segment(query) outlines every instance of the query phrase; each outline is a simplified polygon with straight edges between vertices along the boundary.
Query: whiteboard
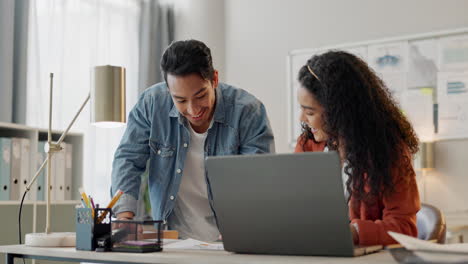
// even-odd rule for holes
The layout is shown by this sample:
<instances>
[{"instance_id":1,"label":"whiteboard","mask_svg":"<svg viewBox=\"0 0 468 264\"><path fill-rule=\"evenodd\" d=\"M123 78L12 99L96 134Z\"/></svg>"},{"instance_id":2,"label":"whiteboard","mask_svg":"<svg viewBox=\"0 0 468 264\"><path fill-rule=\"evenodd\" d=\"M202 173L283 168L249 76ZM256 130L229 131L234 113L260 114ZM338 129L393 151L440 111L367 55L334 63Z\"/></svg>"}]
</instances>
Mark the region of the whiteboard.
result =
<instances>
[{"instance_id":1,"label":"whiteboard","mask_svg":"<svg viewBox=\"0 0 468 264\"><path fill-rule=\"evenodd\" d=\"M287 57L287 87L288 109L288 136L290 147L294 148L297 139L301 132L299 119L300 115L300 107L297 101L297 90L299 86L297 76L300 68L314 55L323 53L330 50L342 50L352 53L366 61L369 65L385 83L402 110L412 124L421 141L468 138L468 27L452 30L435 32L338 45L313 49L291 50Z\"/></svg>"}]
</instances>

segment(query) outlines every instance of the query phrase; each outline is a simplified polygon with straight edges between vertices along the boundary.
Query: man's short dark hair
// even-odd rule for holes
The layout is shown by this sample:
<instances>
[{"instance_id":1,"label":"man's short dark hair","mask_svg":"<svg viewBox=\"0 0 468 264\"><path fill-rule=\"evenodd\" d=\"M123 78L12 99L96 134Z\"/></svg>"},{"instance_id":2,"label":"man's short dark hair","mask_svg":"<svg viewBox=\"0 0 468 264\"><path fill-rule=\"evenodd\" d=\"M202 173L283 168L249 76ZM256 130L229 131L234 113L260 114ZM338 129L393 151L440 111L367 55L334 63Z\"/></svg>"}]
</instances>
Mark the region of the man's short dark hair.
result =
<instances>
[{"instance_id":1,"label":"man's short dark hair","mask_svg":"<svg viewBox=\"0 0 468 264\"><path fill-rule=\"evenodd\" d=\"M206 80L212 80L214 77L214 71L210 49L201 41L190 39L192 40L186 40L173 42L165 51L161 60L161 68L164 78L167 83L167 74L178 76L186 76L194 73L199 75Z\"/></svg>"}]
</instances>

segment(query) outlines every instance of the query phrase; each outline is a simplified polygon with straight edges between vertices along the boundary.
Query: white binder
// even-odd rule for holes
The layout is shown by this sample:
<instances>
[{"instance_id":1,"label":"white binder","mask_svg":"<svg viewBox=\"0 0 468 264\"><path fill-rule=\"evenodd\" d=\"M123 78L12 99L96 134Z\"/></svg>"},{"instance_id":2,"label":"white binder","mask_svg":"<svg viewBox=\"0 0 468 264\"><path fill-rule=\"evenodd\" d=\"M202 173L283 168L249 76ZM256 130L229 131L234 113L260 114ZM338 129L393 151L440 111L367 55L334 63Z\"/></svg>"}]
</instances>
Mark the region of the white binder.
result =
<instances>
[{"instance_id":1,"label":"white binder","mask_svg":"<svg viewBox=\"0 0 468 264\"><path fill-rule=\"evenodd\" d=\"M56 194L57 196L56 190L55 192L56 187L56 183L57 171L56 167L57 159L57 153L55 153L52 155L51 162L51 177L49 185L50 191L50 197L51 201L56 201L57 199ZM46 173L44 177L45 177L45 183L47 182L46 178L48 177L47 174L47 168L45 169Z\"/></svg>"},{"instance_id":2,"label":"white binder","mask_svg":"<svg viewBox=\"0 0 468 264\"><path fill-rule=\"evenodd\" d=\"M0 200L10 200L10 186L11 164L11 138L0 137L0 194Z\"/></svg>"},{"instance_id":3,"label":"white binder","mask_svg":"<svg viewBox=\"0 0 468 264\"><path fill-rule=\"evenodd\" d=\"M10 185L10 200L19 200L20 198L20 189L21 167L21 138L12 138L11 164Z\"/></svg>"},{"instance_id":4,"label":"white binder","mask_svg":"<svg viewBox=\"0 0 468 264\"><path fill-rule=\"evenodd\" d=\"M46 167L45 167L38 176L36 180L36 187L37 193L36 200L40 201L44 201L45 199L45 183ZM38 144L37 162L36 171L38 170L44 161L47 157L46 153L45 152L44 147L46 143L45 141L39 141Z\"/></svg>"},{"instance_id":5,"label":"white binder","mask_svg":"<svg viewBox=\"0 0 468 264\"><path fill-rule=\"evenodd\" d=\"M57 152L52 156L55 156L55 165L54 163L55 170L52 176L53 180L54 178L55 187L53 191L54 193L54 197L56 201L61 201L65 200L65 151L63 150L58 152ZM62 144L62 148L63 146L65 144Z\"/></svg>"},{"instance_id":6,"label":"white binder","mask_svg":"<svg viewBox=\"0 0 468 264\"><path fill-rule=\"evenodd\" d=\"M31 170L30 163L31 165L31 160L30 155L31 157L30 144L30 140L26 138L21 138L20 143L21 141L21 158L20 156L21 163L20 161L21 166L20 171L21 169L20 186L19 193L20 197L19 198L21 199L24 192L31 178ZM32 185L32 187L28 193L25 198L25 200L31 200L31 197L35 198L37 193L35 187L35 185Z\"/></svg>"},{"instance_id":7,"label":"white binder","mask_svg":"<svg viewBox=\"0 0 468 264\"><path fill-rule=\"evenodd\" d=\"M72 144L65 143L65 148L64 150L65 154L65 200L72 200L72 161L73 163L72 154L73 148Z\"/></svg>"}]
</instances>

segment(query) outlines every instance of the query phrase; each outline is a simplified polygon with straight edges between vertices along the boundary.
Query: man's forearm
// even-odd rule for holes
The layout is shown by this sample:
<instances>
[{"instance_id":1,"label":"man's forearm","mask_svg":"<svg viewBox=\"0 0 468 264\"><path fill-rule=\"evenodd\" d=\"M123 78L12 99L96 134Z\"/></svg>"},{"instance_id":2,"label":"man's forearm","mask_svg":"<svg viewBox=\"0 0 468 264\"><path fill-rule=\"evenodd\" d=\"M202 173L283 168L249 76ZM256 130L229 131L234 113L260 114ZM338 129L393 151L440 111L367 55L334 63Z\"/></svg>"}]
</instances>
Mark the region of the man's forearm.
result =
<instances>
[{"instance_id":1,"label":"man's forearm","mask_svg":"<svg viewBox=\"0 0 468 264\"><path fill-rule=\"evenodd\" d=\"M121 213L131 213L135 215L137 208L137 202L136 198L131 195L127 194L124 193L116 204L113 209L112 208L114 214L118 216Z\"/></svg>"}]
</instances>

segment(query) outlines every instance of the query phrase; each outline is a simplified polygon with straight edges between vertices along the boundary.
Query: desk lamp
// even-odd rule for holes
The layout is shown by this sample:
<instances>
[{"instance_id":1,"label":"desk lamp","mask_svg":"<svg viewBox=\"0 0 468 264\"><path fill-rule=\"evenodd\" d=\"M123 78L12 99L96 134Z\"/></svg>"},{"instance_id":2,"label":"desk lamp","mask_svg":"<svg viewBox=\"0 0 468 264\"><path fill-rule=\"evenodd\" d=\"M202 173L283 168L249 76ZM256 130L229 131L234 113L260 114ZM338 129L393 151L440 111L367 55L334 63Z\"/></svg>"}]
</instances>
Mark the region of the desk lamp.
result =
<instances>
[{"instance_id":1,"label":"desk lamp","mask_svg":"<svg viewBox=\"0 0 468 264\"><path fill-rule=\"evenodd\" d=\"M53 84L53 73L50 74L50 90L49 113L48 139L45 148L47 156L43 163L37 171L27 187L25 192L29 191L32 185L47 163L46 192L46 225L44 233L31 233L26 235L25 244L28 246L43 246L48 247L71 246L75 246L75 233L66 232L58 233L52 233L50 226L50 205L51 159L53 154L62 150L61 144L77 118L87 103L91 100L91 123L101 127L114 127L119 125L123 125L126 121L125 98L125 68L116 66L104 65L106 66L95 66L92 75L92 89L74 117L57 142L52 142L52 106Z\"/></svg>"}]
</instances>

